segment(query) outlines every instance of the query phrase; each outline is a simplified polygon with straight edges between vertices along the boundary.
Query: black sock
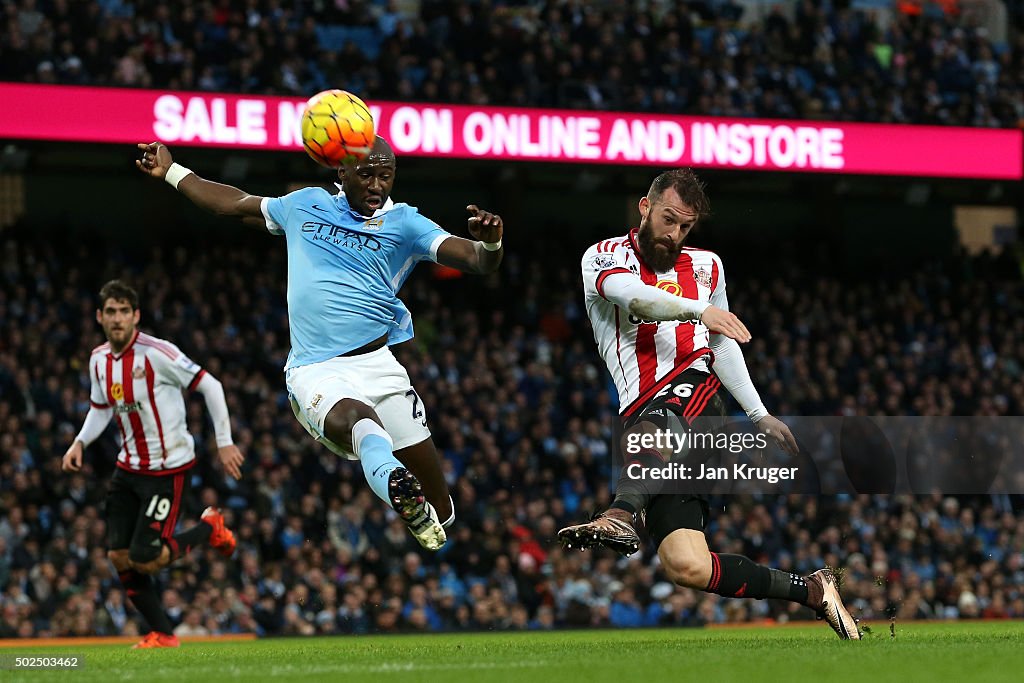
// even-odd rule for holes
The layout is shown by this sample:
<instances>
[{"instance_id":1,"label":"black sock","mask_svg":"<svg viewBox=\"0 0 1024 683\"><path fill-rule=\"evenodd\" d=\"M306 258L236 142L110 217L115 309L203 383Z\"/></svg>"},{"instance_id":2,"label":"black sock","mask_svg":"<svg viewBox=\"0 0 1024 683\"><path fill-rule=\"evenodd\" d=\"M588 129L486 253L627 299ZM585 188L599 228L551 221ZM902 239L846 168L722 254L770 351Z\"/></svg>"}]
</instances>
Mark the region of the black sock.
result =
<instances>
[{"instance_id":1,"label":"black sock","mask_svg":"<svg viewBox=\"0 0 1024 683\"><path fill-rule=\"evenodd\" d=\"M665 461L660 452L651 448L630 456L623 464L616 488L614 501L610 507L621 509L634 514L647 507L654 495L658 494L665 485L665 480L657 479L635 479L629 476L629 465L638 464L646 468L665 466Z\"/></svg>"},{"instance_id":2,"label":"black sock","mask_svg":"<svg viewBox=\"0 0 1024 683\"><path fill-rule=\"evenodd\" d=\"M191 549L208 541L213 530L211 525L204 522L201 522L193 527L172 537L168 543L170 547L172 559L176 559L187 554Z\"/></svg>"},{"instance_id":3,"label":"black sock","mask_svg":"<svg viewBox=\"0 0 1024 683\"><path fill-rule=\"evenodd\" d=\"M150 628L155 631L166 634L172 634L173 628L167 616L162 607L155 583L151 576L129 569L118 574L129 598L148 623Z\"/></svg>"},{"instance_id":4,"label":"black sock","mask_svg":"<svg viewBox=\"0 0 1024 683\"><path fill-rule=\"evenodd\" d=\"M808 599L808 588L806 580L803 576L775 569L769 569L771 576L771 582L767 597L783 599L807 605Z\"/></svg>"},{"instance_id":5,"label":"black sock","mask_svg":"<svg viewBox=\"0 0 1024 683\"><path fill-rule=\"evenodd\" d=\"M744 597L756 599L775 598L806 604L808 593L806 581L803 577L760 565L741 555L711 553L712 561L712 576L706 591L728 597Z\"/></svg>"}]
</instances>

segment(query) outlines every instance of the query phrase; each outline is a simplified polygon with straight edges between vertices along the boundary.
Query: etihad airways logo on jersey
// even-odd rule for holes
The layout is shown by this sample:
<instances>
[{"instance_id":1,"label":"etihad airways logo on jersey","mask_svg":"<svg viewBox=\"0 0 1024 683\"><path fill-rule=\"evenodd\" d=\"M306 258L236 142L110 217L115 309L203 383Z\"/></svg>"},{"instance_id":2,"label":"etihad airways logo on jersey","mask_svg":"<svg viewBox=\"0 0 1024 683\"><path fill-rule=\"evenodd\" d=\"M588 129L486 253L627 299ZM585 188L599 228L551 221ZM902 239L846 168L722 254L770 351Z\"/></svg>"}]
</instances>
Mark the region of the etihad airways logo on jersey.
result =
<instances>
[{"instance_id":1,"label":"etihad airways logo on jersey","mask_svg":"<svg viewBox=\"0 0 1024 683\"><path fill-rule=\"evenodd\" d=\"M655 283L655 287L676 296L683 297L683 288L678 282L670 280L660 280ZM628 316L629 322L634 325L643 325L650 324L657 325L662 321L654 320L650 320L642 319L632 314Z\"/></svg>"},{"instance_id":2,"label":"etihad airways logo on jersey","mask_svg":"<svg viewBox=\"0 0 1024 683\"><path fill-rule=\"evenodd\" d=\"M366 250L377 252L382 248L381 242L373 236L361 234L333 224L316 221L307 221L302 224L302 232L308 234L312 241L320 241L359 251Z\"/></svg>"}]
</instances>

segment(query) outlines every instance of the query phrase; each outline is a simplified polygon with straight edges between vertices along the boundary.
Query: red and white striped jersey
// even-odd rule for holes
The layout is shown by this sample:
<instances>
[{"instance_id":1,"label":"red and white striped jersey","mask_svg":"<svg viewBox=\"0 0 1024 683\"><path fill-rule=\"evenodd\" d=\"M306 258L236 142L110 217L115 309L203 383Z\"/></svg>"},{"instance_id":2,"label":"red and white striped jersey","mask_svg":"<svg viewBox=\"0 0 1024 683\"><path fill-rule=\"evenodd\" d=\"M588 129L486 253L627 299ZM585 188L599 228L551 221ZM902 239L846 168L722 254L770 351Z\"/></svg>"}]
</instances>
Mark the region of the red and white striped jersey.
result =
<instances>
[{"instance_id":1,"label":"red and white striped jersey","mask_svg":"<svg viewBox=\"0 0 1024 683\"><path fill-rule=\"evenodd\" d=\"M186 426L186 411L182 388L194 389L206 372L171 343L137 331L131 342L118 355L113 353L108 342L93 350L90 358L91 402L95 408L112 408L123 440L116 465L129 471L159 475L171 474L190 467L195 462L194 441Z\"/></svg>"},{"instance_id":2,"label":"red and white striped jersey","mask_svg":"<svg viewBox=\"0 0 1024 683\"><path fill-rule=\"evenodd\" d=\"M655 273L640 259L636 241L637 230L633 229L628 235L605 240L590 247L583 256L582 267L586 307L600 352L617 387L621 413L627 415L648 400L677 375L689 368L709 371L713 355L709 346L709 329L701 322L641 320L605 297L602 288L605 278L616 273L630 274L650 285L681 297L709 302L728 311L724 274L720 256L709 251L684 246L673 270Z\"/></svg>"}]
</instances>

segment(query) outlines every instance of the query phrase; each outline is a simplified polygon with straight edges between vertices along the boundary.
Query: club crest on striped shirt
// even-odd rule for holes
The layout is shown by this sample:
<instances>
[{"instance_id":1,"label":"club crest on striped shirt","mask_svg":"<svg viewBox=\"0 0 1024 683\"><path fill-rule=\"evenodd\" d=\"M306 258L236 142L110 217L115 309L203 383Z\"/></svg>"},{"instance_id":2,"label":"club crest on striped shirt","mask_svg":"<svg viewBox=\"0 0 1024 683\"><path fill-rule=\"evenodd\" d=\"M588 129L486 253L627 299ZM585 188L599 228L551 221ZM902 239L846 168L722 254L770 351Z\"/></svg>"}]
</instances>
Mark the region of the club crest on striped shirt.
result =
<instances>
[{"instance_id":1,"label":"club crest on striped shirt","mask_svg":"<svg viewBox=\"0 0 1024 683\"><path fill-rule=\"evenodd\" d=\"M712 289L712 274L702 267L694 270L694 278L697 283L698 284L709 289Z\"/></svg>"}]
</instances>

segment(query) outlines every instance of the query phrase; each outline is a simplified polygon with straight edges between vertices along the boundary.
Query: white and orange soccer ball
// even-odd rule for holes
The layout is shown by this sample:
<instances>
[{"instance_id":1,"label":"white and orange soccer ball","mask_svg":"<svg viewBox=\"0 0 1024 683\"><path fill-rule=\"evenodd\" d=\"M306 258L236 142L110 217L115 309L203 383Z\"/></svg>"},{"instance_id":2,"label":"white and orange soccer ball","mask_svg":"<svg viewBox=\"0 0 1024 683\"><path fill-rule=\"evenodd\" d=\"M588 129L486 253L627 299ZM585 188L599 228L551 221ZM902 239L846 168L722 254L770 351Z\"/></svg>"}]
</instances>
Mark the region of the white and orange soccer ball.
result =
<instances>
[{"instance_id":1,"label":"white and orange soccer ball","mask_svg":"<svg viewBox=\"0 0 1024 683\"><path fill-rule=\"evenodd\" d=\"M321 165L331 168L337 168L347 161L360 160L369 155L376 137L373 118L367 106L359 97L342 90L326 90L309 99L301 120L301 134L304 147L309 156Z\"/></svg>"}]
</instances>

